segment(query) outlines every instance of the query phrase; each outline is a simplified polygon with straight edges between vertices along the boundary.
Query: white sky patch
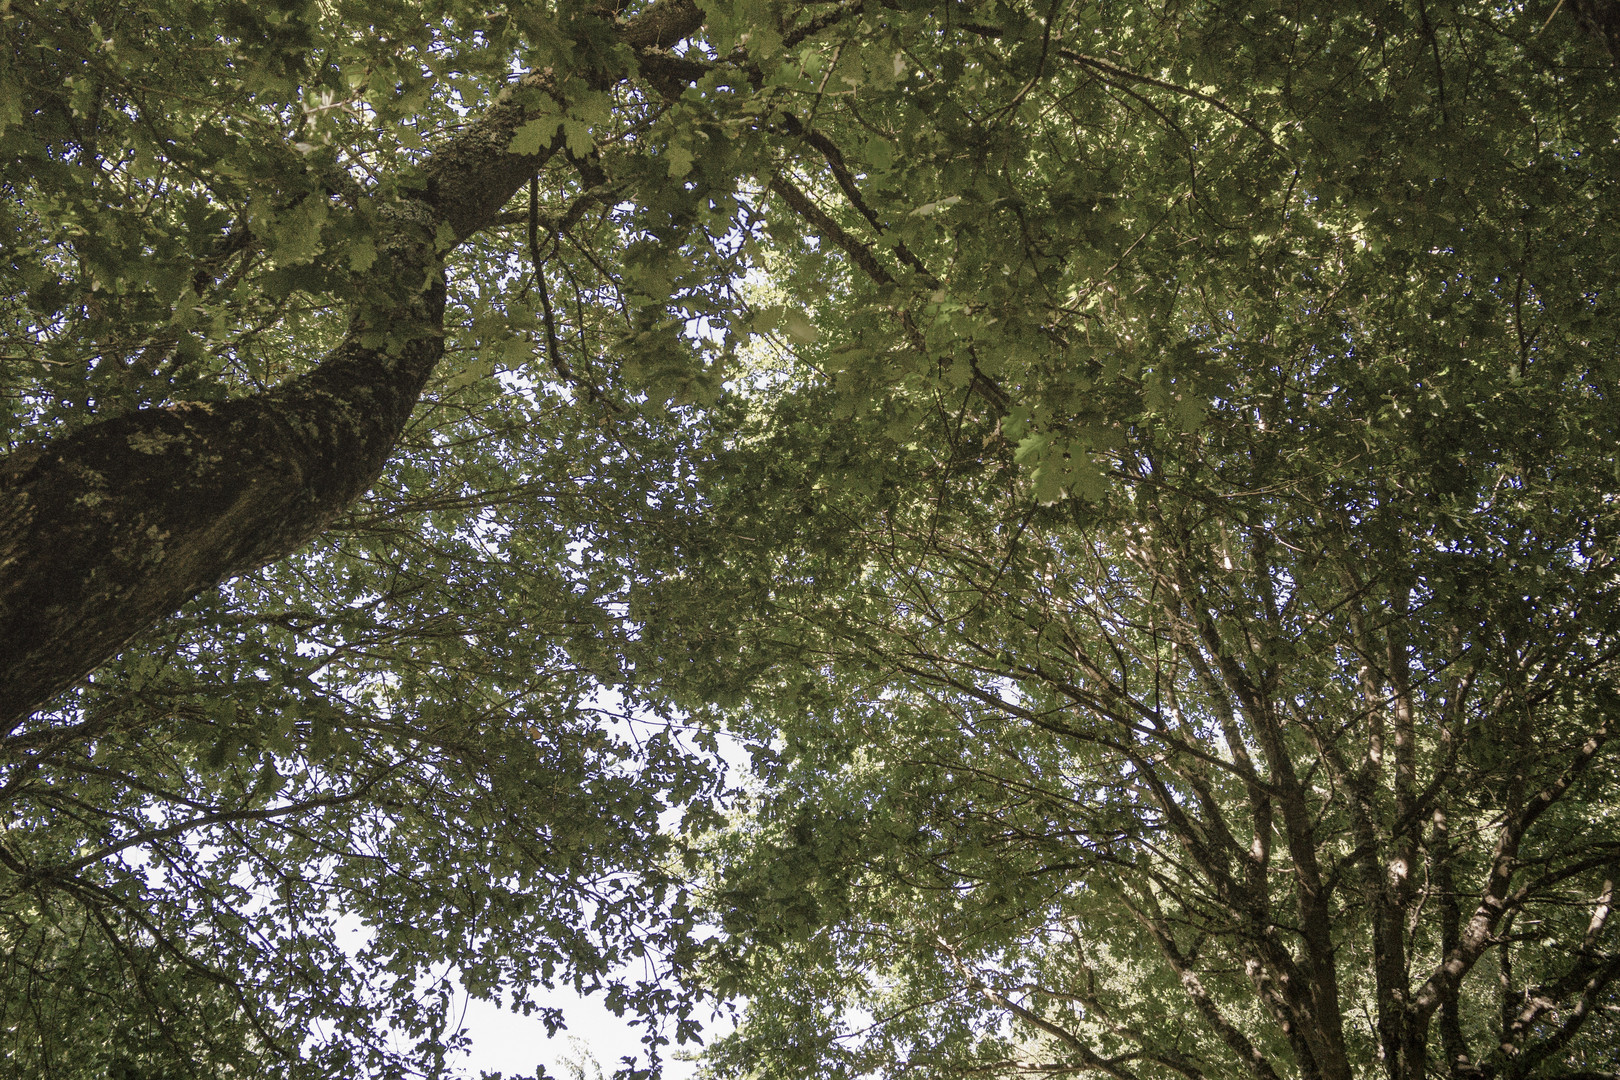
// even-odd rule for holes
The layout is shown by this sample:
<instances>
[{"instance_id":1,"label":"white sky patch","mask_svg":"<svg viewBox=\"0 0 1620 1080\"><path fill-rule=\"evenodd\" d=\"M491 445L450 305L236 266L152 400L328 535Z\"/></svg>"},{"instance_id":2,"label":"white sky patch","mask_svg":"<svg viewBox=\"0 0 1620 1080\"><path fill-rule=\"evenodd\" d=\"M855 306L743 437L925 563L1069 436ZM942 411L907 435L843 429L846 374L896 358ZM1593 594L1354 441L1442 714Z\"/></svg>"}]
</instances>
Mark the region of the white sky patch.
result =
<instances>
[{"instance_id":1,"label":"white sky patch","mask_svg":"<svg viewBox=\"0 0 1620 1080\"><path fill-rule=\"evenodd\" d=\"M476 1077L481 1070L500 1070L508 1076L534 1076L538 1067L544 1067L551 1076L564 1080L570 1075L564 1064L586 1052L600 1065L604 1076L610 1076L621 1057L640 1054L642 1031L610 1012L598 999L582 997L565 988L535 991L532 998L541 1006L562 1009L567 1026L554 1037L548 1037L543 1023L536 1016L524 1017L487 1001L469 1000L462 1025L472 1042L472 1053L463 1066L466 1073ZM675 1057L697 1050L698 1046L664 1047L663 1076L669 1080L690 1080L697 1075L697 1062ZM713 1022L705 1024L705 1041L715 1033ZM720 1030L730 1030L727 1023Z\"/></svg>"}]
</instances>

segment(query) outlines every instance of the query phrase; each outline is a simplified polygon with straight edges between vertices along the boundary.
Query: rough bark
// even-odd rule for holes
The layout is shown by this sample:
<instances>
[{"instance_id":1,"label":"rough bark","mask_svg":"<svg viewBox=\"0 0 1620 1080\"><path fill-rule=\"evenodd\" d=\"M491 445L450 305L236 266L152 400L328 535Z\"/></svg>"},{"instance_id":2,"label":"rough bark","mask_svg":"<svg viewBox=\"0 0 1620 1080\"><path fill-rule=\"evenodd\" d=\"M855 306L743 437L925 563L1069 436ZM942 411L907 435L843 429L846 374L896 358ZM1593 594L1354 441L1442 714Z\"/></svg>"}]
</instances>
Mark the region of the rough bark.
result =
<instances>
[{"instance_id":1,"label":"rough bark","mask_svg":"<svg viewBox=\"0 0 1620 1080\"><path fill-rule=\"evenodd\" d=\"M1582 27L1605 47L1616 65L1620 67L1620 3L1615 0L1571 0L1571 7Z\"/></svg>"},{"instance_id":2,"label":"rough bark","mask_svg":"<svg viewBox=\"0 0 1620 1080\"><path fill-rule=\"evenodd\" d=\"M378 477L442 351L444 283L437 233L446 224L458 243L486 226L553 152L509 153L512 135L549 90L549 76L531 75L494 103L481 119L437 151L426 165L422 194L380 209L390 231L380 245L394 300L357 309L346 339L309 373L263 394L219 403L188 403L136 411L0 458L0 719L9 729L117 653L132 638L200 592L284 556L316 536ZM666 48L698 29L702 16L691 0L671 0L619 26L620 38L636 52ZM588 73L589 80L605 86L623 73Z\"/></svg>"},{"instance_id":3,"label":"rough bark","mask_svg":"<svg viewBox=\"0 0 1620 1080\"><path fill-rule=\"evenodd\" d=\"M76 682L144 629L205 588L283 556L313 537L374 481L442 351L443 282L400 312L410 332L393 351L365 349L352 337L307 376L266 394L216 404L196 403L140 411L96 424L41 447L14 452L0 467L0 692L0 712L12 723Z\"/></svg>"}]
</instances>

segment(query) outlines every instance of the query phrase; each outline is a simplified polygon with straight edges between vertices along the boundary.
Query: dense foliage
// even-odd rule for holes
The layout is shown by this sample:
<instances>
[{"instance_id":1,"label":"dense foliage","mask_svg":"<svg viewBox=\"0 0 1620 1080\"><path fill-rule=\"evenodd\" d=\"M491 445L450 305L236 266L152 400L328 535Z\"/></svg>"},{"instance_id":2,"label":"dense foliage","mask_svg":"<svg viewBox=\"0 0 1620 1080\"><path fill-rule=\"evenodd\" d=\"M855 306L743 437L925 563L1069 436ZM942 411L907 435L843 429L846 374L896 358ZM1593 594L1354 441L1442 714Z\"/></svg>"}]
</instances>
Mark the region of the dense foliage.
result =
<instances>
[{"instance_id":1,"label":"dense foliage","mask_svg":"<svg viewBox=\"0 0 1620 1080\"><path fill-rule=\"evenodd\" d=\"M460 983L522 1005L539 982L596 988L680 1038L701 994L745 996L743 1022L707 1054L714 1076L1080 1074L1145 1077L1607 1077L1618 1073L1615 812L1617 445L1620 25L1606 4L977 3L425 4L158 1L46 7L11 0L0 84L7 484L38 529L0 534L0 569L33 598L170 571L141 546L143 485L173 493L199 575L165 622L115 610L98 640L141 633L66 693L22 708L0 751L1 1034L14 1075L386 1075L453 1068ZM327 437L314 398L347 425L384 386L416 412L367 436L389 465L289 508L310 543L217 544L274 483L249 472L228 512L197 518L186 485ZM60 587L26 580L86 507L122 550ZM714 758L719 737L746 744L754 771L727 800ZM46 468L90 485L42 518Z\"/></svg>"}]
</instances>

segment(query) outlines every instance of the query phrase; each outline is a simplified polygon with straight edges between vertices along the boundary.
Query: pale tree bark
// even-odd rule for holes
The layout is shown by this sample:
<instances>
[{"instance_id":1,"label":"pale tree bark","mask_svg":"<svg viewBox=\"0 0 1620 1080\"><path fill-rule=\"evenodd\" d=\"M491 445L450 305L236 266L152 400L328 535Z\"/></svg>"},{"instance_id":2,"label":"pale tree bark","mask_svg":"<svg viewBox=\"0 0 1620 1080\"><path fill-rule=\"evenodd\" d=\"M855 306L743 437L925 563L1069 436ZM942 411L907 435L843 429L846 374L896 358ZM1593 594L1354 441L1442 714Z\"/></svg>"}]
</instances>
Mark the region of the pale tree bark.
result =
<instances>
[{"instance_id":1,"label":"pale tree bark","mask_svg":"<svg viewBox=\"0 0 1620 1080\"><path fill-rule=\"evenodd\" d=\"M0 719L9 728L79 681L138 634L205 589L286 555L318 535L378 477L443 351L444 237L458 244L492 223L506 202L551 158L560 141L527 156L509 152L512 135L550 96L550 76L534 73L506 92L481 117L431 155L419 194L377 209L384 229L375 273L386 274L385 301L369 301L354 311L346 338L310 372L268 392L220 403L192 403L142 409L0 458ZM667 0L616 26L621 41L653 62L701 25L702 15L691 0ZM605 87L624 73L584 72L587 81Z\"/></svg>"}]
</instances>

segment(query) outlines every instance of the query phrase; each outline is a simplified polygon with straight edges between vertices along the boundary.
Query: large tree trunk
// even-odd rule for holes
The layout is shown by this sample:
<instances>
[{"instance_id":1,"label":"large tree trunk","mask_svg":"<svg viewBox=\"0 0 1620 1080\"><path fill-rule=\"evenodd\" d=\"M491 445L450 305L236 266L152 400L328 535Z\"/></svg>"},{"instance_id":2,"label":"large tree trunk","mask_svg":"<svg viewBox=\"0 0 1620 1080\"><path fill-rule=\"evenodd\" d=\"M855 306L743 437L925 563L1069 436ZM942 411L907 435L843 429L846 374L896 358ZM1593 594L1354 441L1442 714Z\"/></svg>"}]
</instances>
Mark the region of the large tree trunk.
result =
<instances>
[{"instance_id":1,"label":"large tree trunk","mask_svg":"<svg viewBox=\"0 0 1620 1080\"><path fill-rule=\"evenodd\" d=\"M318 534L336 514L366 490L378 475L442 350L443 282L404 307L408 335L392 352L362 348L352 336L313 372L269 393L238 400L147 409L105 421L39 447L16 451L0 464L0 714L10 725L76 682L142 631L206 587L284 556Z\"/></svg>"},{"instance_id":2,"label":"large tree trunk","mask_svg":"<svg viewBox=\"0 0 1620 1080\"><path fill-rule=\"evenodd\" d=\"M138 634L203 590L284 556L316 536L377 478L442 352L444 281L437 244L440 226L448 226L458 243L489 224L507 201L551 156L556 144L528 156L508 152L513 134L548 91L547 75L527 77L430 159L423 195L383 209L391 230L379 245L396 301L356 311L347 339L311 372L269 392L228 402L183 404L136 411L0 458L0 720L10 727L77 682ZM666 48L698 29L702 16L691 0L670 0L619 26L621 40L638 52ZM590 80L606 86L620 74L601 72ZM386 328L386 344L375 344L375 328Z\"/></svg>"}]
</instances>

